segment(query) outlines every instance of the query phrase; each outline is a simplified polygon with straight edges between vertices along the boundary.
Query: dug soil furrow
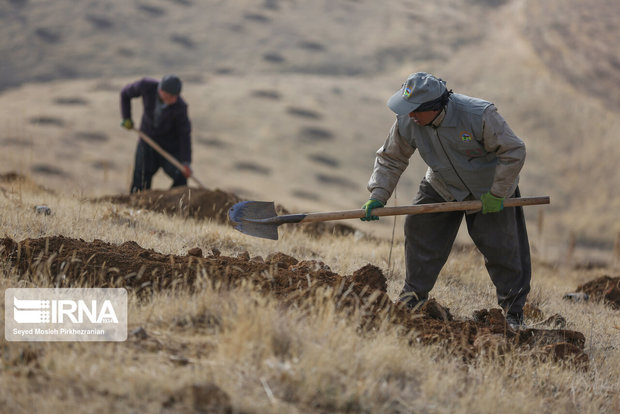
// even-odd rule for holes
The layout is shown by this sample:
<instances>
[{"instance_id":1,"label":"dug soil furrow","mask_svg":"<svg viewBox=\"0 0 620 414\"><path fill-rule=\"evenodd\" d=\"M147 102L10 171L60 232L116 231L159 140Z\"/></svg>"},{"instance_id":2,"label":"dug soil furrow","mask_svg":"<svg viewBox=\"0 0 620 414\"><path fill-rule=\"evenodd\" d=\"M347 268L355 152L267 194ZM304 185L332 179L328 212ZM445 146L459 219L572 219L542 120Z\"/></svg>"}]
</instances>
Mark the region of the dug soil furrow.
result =
<instances>
[{"instance_id":1,"label":"dug soil furrow","mask_svg":"<svg viewBox=\"0 0 620 414\"><path fill-rule=\"evenodd\" d=\"M351 275L340 275L334 272L323 262L311 260L301 261L282 253L274 253L265 258L233 257L222 256L216 251L205 258L197 247L184 256L162 254L150 249L144 249L133 241L116 245L97 240L90 242L58 236L27 240L17 242L9 238L0 239L0 258L7 264L17 269L22 279L35 280L59 287L125 287L146 298L151 291L175 288L183 288L197 291L207 283L217 289L230 289L240 287L251 287L266 295L274 297L285 306L309 307L318 300L333 301L342 312L359 317L361 331L367 332L386 324L396 327L413 342L442 345L452 353L467 360L482 354L501 355L515 349L524 350L539 358L572 361L587 367L588 357L584 352L585 336L579 332L567 330L526 329L515 331L508 326L500 309L478 310L471 319L459 320L453 317L449 310L432 299L414 311L392 301L387 294L386 280L380 269L370 264L359 269Z\"/></svg>"}]
</instances>

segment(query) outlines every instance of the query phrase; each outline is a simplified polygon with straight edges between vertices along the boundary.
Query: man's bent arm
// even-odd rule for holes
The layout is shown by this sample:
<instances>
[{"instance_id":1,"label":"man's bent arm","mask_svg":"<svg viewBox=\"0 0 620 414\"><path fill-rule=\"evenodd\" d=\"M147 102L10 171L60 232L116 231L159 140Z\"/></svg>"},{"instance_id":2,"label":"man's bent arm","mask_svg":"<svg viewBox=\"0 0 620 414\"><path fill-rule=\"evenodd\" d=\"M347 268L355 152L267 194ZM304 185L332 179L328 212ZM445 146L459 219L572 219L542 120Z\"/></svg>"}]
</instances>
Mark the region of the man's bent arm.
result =
<instances>
[{"instance_id":1,"label":"man's bent arm","mask_svg":"<svg viewBox=\"0 0 620 414\"><path fill-rule=\"evenodd\" d=\"M120 99L121 113L122 119L131 119L131 99L142 95L142 86L144 79L135 82L127 85L123 88L120 95Z\"/></svg>"},{"instance_id":2,"label":"man's bent arm","mask_svg":"<svg viewBox=\"0 0 620 414\"><path fill-rule=\"evenodd\" d=\"M380 201L386 204L398 182L402 173L408 166L410 158L416 150L400 136L397 120L393 125L390 131L387 139L381 148L377 152L373 172L368 183L368 189L371 193L370 198Z\"/></svg>"}]
</instances>

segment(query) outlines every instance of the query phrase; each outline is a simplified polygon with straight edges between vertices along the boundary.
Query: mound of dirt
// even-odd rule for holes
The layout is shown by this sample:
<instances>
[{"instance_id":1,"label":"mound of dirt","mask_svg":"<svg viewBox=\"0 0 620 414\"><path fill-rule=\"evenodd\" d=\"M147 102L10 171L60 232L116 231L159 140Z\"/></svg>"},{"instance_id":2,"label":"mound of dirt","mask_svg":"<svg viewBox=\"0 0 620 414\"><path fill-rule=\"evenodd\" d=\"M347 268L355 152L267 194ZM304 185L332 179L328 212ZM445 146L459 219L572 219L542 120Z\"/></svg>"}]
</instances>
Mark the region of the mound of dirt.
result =
<instances>
[{"instance_id":1,"label":"mound of dirt","mask_svg":"<svg viewBox=\"0 0 620 414\"><path fill-rule=\"evenodd\" d=\"M527 329L515 331L509 327L500 309L478 310L470 320L455 320L448 309L431 299L414 313L402 304L393 304L386 292L386 280L380 269L369 264L350 275L342 276L333 272L325 263L313 260L300 261L283 253L274 253L264 259L246 254L235 257L222 256L215 248L210 256L202 257L200 250L195 248L185 256L165 255L130 242L116 245L97 240L90 242L57 236L47 238L29 239L17 242L9 238L0 239L0 259L17 268L23 278L35 280L42 278L59 287L125 287L144 297L155 290L177 287L198 290L209 284L218 289L253 286L257 291L275 298L285 306L311 306L319 301L332 301L344 312L359 315L361 331L369 331L387 323L396 327L413 342L428 344L439 344L466 360L481 354L500 355L512 349L528 349L537 357L576 361L582 366L588 362L588 356L583 352L586 337L580 333L568 330Z\"/></svg>"},{"instance_id":2,"label":"mound of dirt","mask_svg":"<svg viewBox=\"0 0 620 414\"><path fill-rule=\"evenodd\" d=\"M614 277L606 275L578 286L577 291L585 293L593 300L602 301L610 306L614 309L620 309L620 276Z\"/></svg>"},{"instance_id":3,"label":"mound of dirt","mask_svg":"<svg viewBox=\"0 0 620 414\"><path fill-rule=\"evenodd\" d=\"M53 195L53 191L37 184L32 180L28 177L14 171L10 171L6 173L0 174L0 185L6 184L6 187L14 186L18 186L24 188L29 188L34 190L48 193Z\"/></svg>"},{"instance_id":4,"label":"mound of dirt","mask_svg":"<svg viewBox=\"0 0 620 414\"><path fill-rule=\"evenodd\" d=\"M123 204L134 208L199 219L211 219L223 223L228 221L227 214L231 206L242 200L235 195L218 189L214 190L192 188L183 186L172 188L168 190L149 190L127 195L103 196L92 201L99 202L110 202L116 204Z\"/></svg>"},{"instance_id":5,"label":"mound of dirt","mask_svg":"<svg viewBox=\"0 0 620 414\"><path fill-rule=\"evenodd\" d=\"M14 182L25 181L25 177L15 172L9 172L4 174L0 174L0 182L5 182L9 183Z\"/></svg>"},{"instance_id":6,"label":"mound of dirt","mask_svg":"<svg viewBox=\"0 0 620 414\"><path fill-rule=\"evenodd\" d=\"M210 219L222 223L228 223L228 210L235 204L243 200L236 195L218 189L214 190L193 188L183 186L164 190L148 190L128 195L117 195L100 197L90 201L97 202L110 202L116 204L123 204L138 209L160 212L172 215L177 215L188 218L202 219ZM317 236L325 234L340 235L348 235L353 234L357 231L352 227L341 223L332 223L319 222L299 225L284 225L280 228L299 229L308 235ZM277 204L276 211L280 214L289 214L288 210Z\"/></svg>"}]
</instances>

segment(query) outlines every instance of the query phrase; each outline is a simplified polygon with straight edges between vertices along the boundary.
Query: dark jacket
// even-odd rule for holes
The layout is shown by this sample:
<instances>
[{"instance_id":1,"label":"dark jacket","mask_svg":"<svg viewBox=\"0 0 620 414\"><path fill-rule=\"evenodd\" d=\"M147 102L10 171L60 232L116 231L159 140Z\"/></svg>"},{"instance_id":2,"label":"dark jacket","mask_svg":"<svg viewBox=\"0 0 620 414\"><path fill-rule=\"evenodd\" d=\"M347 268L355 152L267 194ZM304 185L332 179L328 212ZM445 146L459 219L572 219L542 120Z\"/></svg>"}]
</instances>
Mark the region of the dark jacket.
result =
<instances>
[{"instance_id":1,"label":"dark jacket","mask_svg":"<svg viewBox=\"0 0 620 414\"><path fill-rule=\"evenodd\" d=\"M157 124L155 124L155 113L156 105L160 102L158 92L158 81L151 78L145 78L127 85L121 90L121 113L123 119L131 118L131 99L142 96L143 105L143 113L139 129L154 140L164 149L169 152L181 162L187 164L191 163L191 124L188 117L187 104L180 96L175 104L162 108Z\"/></svg>"}]
</instances>

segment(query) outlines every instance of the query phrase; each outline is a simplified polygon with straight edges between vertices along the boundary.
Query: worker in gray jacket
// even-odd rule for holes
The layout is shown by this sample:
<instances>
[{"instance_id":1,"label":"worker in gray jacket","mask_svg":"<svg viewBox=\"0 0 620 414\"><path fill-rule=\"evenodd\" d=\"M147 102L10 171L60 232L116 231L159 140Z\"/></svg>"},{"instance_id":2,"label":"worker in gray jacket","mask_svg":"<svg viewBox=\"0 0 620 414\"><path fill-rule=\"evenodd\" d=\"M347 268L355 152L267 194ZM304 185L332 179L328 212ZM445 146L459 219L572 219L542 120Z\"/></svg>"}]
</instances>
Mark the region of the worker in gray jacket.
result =
<instances>
[{"instance_id":1,"label":"worker in gray jacket","mask_svg":"<svg viewBox=\"0 0 620 414\"><path fill-rule=\"evenodd\" d=\"M522 207L503 208L503 202L506 197L519 197L518 180L525 158L524 142L516 136L492 103L452 92L446 88L444 81L424 72L419 72L410 75L400 89L388 100L387 105L397 116L384 145L377 151L374 169L368 184L370 198L362 208L367 212L362 221L377 220L371 209L385 206L416 148L429 167L412 204L420 204L481 199L483 210L465 213L461 211L407 216L405 222L406 279L399 300L414 308L425 301L449 255L464 215L470 236L485 258L485 264L496 290L499 305L505 310L507 322L515 328L523 325L523 307L530 289L531 267L528 237Z\"/></svg>"}]
</instances>

